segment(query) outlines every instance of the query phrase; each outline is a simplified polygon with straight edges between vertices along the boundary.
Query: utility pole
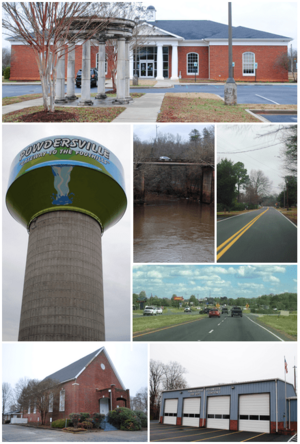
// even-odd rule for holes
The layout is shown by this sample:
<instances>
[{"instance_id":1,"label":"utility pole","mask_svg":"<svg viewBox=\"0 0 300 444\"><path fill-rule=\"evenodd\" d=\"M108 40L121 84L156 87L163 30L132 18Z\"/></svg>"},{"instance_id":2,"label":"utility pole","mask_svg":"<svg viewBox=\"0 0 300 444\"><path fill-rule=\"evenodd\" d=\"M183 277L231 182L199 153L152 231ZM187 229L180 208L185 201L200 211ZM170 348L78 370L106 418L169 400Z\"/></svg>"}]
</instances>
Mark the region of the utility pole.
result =
<instances>
[{"instance_id":1,"label":"utility pole","mask_svg":"<svg viewBox=\"0 0 300 444\"><path fill-rule=\"evenodd\" d=\"M237 87L233 77L233 73L232 52L232 19L231 2L228 2L228 78L225 85L224 89L224 93L225 105L237 105Z\"/></svg>"},{"instance_id":2,"label":"utility pole","mask_svg":"<svg viewBox=\"0 0 300 444\"><path fill-rule=\"evenodd\" d=\"M293 368L294 368L294 387L295 393L297 396L297 392L296 379L296 368L297 368L295 364Z\"/></svg>"}]
</instances>

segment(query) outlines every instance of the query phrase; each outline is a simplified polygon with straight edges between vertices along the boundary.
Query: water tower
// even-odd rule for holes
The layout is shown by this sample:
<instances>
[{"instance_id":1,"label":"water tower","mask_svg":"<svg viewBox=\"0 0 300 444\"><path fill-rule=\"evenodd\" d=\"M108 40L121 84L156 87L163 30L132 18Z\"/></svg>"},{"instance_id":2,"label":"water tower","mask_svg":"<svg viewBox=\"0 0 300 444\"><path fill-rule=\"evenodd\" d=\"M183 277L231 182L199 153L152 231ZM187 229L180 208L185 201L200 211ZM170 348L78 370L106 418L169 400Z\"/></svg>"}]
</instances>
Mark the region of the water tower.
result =
<instances>
[{"instance_id":1,"label":"water tower","mask_svg":"<svg viewBox=\"0 0 300 444\"><path fill-rule=\"evenodd\" d=\"M126 211L127 201L125 192L123 168L117 157L108 149L97 142L76 136L61 135L40 139L25 147L15 158L11 167L6 202L7 207L11 215L28 230L29 236L18 341L101 341L105 340L101 237L106 230L118 222Z\"/></svg>"}]
</instances>

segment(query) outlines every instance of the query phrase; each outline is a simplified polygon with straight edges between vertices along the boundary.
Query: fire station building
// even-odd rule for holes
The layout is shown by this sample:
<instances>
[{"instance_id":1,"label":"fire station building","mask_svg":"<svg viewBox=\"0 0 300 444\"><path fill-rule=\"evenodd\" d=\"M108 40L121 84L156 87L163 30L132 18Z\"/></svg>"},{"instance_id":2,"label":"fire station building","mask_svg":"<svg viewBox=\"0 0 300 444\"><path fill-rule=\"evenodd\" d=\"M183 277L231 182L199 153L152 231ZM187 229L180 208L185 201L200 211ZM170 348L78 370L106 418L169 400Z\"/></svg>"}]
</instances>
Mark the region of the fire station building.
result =
<instances>
[{"instance_id":1,"label":"fire station building","mask_svg":"<svg viewBox=\"0 0 300 444\"><path fill-rule=\"evenodd\" d=\"M181 390L162 391L160 423L181 426L214 428L236 431L246 431L266 433L278 433L288 430L291 434L297 430L297 397L292 384L286 382L286 402L285 398L285 382L279 379L227 384L214 386L190 388Z\"/></svg>"}]
</instances>

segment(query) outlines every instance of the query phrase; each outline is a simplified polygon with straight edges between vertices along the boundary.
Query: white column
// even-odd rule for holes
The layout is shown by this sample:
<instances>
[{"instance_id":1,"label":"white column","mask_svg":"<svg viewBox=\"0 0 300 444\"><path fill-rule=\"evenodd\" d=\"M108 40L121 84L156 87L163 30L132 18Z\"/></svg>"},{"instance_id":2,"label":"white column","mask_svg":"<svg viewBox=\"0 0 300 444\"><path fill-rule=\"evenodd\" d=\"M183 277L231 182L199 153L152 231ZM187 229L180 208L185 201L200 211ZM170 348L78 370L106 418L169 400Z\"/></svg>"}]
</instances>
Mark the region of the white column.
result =
<instances>
[{"instance_id":1,"label":"white column","mask_svg":"<svg viewBox=\"0 0 300 444\"><path fill-rule=\"evenodd\" d=\"M99 41L99 51L98 55L99 59L98 60L98 85L96 99L104 99L107 97L105 93L105 41Z\"/></svg>"},{"instance_id":2,"label":"white column","mask_svg":"<svg viewBox=\"0 0 300 444\"><path fill-rule=\"evenodd\" d=\"M68 101L65 97L65 49L63 43L64 42L60 42L61 46L59 51L58 52L58 58L56 70L57 70L56 82L55 95L55 103L64 103Z\"/></svg>"},{"instance_id":3,"label":"white column","mask_svg":"<svg viewBox=\"0 0 300 444\"><path fill-rule=\"evenodd\" d=\"M81 98L78 104L79 105L93 105L93 101L91 100L90 93L90 82L91 84L90 76L91 76L90 72L91 68L90 49L90 42L88 39L82 46L82 66L81 89Z\"/></svg>"},{"instance_id":4,"label":"white column","mask_svg":"<svg viewBox=\"0 0 300 444\"><path fill-rule=\"evenodd\" d=\"M118 49L117 70L117 95L116 102L121 103L127 102L125 95L126 93L126 73L125 64L126 66L125 59L125 38L119 38L118 43Z\"/></svg>"},{"instance_id":5,"label":"white column","mask_svg":"<svg viewBox=\"0 0 300 444\"><path fill-rule=\"evenodd\" d=\"M157 43L157 75L156 80L164 80L163 73L163 58L162 43Z\"/></svg>"},{"instance_id":6,"label":"white column","mask_svg":"<svg viewBox=\"0 0 300 444\"><path fill-rule=\"evenodd\" d=\"M130 93L130 73L129 54L129 41L126 41L125 44L125 97L130 100L131 100Z\"/></svg>"},{"instance_id":7,"label":"white column","mask_svg":"<svg viewBox=\"0 0 300 444\"><path fill-rule=\"evenodd\" d=\"M75 44L73 43L69 45L68 51L67 72L67 94L66 98L69 100L73 100L77 99L76 95L75 94Z\"/></svg>"},{"instance_id":8,"label":"white column","mask_svg":"<svg viewBox=\"0 0 300 444\"><path fill-rule=\"evenodd\" d=\"M178 48L177 43L176 45L172 45L172 73L171 80L178 80Z\"/></svg>"},{"instance_id":9,"label":"white column","mask_svg":"<svg viewBox=\"0 0 300 444\"><path fill-rule=\"evenodd\" d=\"M134 54L132 50L130 50L129 60L130 66L130 79L133 79L133 74L134 58Z\"/></svg>"}]
</instances>

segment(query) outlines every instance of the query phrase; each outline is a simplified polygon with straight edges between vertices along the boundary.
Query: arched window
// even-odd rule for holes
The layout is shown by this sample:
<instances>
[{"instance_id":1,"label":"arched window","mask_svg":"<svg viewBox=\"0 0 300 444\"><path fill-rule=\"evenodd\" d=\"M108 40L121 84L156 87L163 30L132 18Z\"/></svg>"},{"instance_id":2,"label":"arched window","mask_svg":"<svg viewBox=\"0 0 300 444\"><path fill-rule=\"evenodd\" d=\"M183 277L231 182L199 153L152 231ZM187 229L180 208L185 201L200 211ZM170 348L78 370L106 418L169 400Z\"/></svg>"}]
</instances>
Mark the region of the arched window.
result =
<instances>
[{"instance_id":1,"label":"arched window","mask_svg":"<svg viewBox=\"0 0 300 444\"><path fill-rule=\"evenodd\" d=\"M255 74L255 54L251 52L245 52L247 53L243 53L243 75L248 76L254 76Z\"/></svg>"},{"instance_id":2,"label":"arched window","mask_svg":"<svg viewBox=\"0 0 300 444\"><path fill-rule=\"evenodd\" d=\"M65 411L65 390L61 390L60 392L59 407L59 411Z\"/></svg>"},{"instance_id":3,"label":"arched window","mask_svg":"<svg viewBox=\"0 0 300 444\"><path fill-rule=\"evenodd\" d=\"M190 53L188 54L187 55L187 75L190 75L199 74L199 55L196 53Z\"/></svg>"}]
</instances>

